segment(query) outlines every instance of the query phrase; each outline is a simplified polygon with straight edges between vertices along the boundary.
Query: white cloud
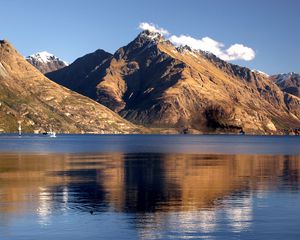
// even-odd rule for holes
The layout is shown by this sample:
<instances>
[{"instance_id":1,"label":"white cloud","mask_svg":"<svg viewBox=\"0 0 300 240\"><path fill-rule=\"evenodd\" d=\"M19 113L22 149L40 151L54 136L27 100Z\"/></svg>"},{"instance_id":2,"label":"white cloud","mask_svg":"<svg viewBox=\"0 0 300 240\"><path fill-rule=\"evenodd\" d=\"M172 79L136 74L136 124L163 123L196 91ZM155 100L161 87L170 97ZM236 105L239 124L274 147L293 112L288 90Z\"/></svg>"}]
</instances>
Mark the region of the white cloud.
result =
<instances>
[{"instance_id":1,"label":"white cloud","mask_svg":"<svg viewBox=\"0 0 300 240\"><path fill-rule=\"evenodd\" d=\"M192 37L185 35L180 35L179 37L174 35L172 35L169 39L171 42L177 46L184 46L186 45L192 48L193 49L199 49L201 50L210 52L218 56L219 55L223 54L222 53L221 49L222 49L224 45L223 44L212 39L208 37L205 37L201 39L196 39Z\"/></svg>"},{"instance_id":2,"label":"white cloud","mask_svg":"<svg viewBox=\"0 0 300 240\"><path fill-rule=\"evenodd\" d=\"M163 35L169 35L169 32L165 29L159 27L154 24L145 22L143 22L139 24L139 28L142 30L147 30L151 32L155 32L159 33Z\"/></svg>"},{"instance_id":3,"label":"white cloud","mask_svg":"<svg viewBox=\"0 0 300 240\"><path fill-rule=\"evenodd\" d=\"M224 58L225 61L227 57L228 62L229 61L234 60L241 60L250 61L254 59L255 57L255 51L252 49L241 44L233 44L235 45L231 45L226 51L226 53L224 57L225 59Z\"/></svg>"},{"instance_id":4,"label":"white cloud","mask_svg":"<svg viewBox=\"0 0 300 240\"><path fill-rule=\"evenodd\" d=\"M174 45L179 46L183 46L187 45L193 49L201 50L210 52L222 59L226 61L242 60L246 61L250 61L254 59L256 54L253 49L242 44L236 43L227 48L225 46L222 42L217 41L209 37L204 37L200 39L197 39L187 35L181 35L179 36L173 35L168 38ZM155 32L159 33L163 35L169 35L169 32L165 29L158 26L152 23L143 22L139 24L139 28L143 30L148 30L151 32Z\"/></svg>"},{"instance_id":5,"label":"white cloud","mask_svg":"<svg viewBox=\"0 0 300 240\"><path fill-rule=\"evenodd\" d=\"M172 35L169 39L172 43L178 46L184 46L186 45L194 49L210 52L214 54L218 57L226 61L240 60L249 61L253 60L255 57L255 51L252 49L241 44L235 44L231 45L228 49L224 48L225 47L223 43L217 41L209 37L205 37L201 39L197 39L190 36L184 35L180 35L179 37L175 35Z\"/></svg>"}]
</instances>

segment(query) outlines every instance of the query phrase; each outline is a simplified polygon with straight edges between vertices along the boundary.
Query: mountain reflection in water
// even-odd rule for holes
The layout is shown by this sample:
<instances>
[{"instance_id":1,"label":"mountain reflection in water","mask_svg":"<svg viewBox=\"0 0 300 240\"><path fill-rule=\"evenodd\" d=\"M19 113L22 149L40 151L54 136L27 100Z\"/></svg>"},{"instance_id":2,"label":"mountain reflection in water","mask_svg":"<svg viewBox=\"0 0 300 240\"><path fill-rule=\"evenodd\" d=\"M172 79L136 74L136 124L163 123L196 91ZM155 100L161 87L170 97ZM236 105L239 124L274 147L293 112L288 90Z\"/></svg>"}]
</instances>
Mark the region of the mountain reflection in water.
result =
<instances>
[{"instance_id":1,"label":"mountain reflection in water","mask_svg":"<svg viewBox=\"0 0 300 240\"><path fill-rule=\"evenodd\" d=\"M293 193L299 191L299 179L300 157L294 156L228 155L168 154L142 153L138 154L126 154L0 154L0 161L0 226L7 226L17 217L25 214L37 219L37 223L42 226L52 224L51 216L78 213L78 217L92 214L96 217L104 213L124 214L129 225L128 228L135 229L139 237L148 239L175 236L180 237L193 237L219 231L226 228L233 232L239 232L248 231L253 225L253 198L259 199L270 193L281 191Z\"/></svg>"}]
</instances>

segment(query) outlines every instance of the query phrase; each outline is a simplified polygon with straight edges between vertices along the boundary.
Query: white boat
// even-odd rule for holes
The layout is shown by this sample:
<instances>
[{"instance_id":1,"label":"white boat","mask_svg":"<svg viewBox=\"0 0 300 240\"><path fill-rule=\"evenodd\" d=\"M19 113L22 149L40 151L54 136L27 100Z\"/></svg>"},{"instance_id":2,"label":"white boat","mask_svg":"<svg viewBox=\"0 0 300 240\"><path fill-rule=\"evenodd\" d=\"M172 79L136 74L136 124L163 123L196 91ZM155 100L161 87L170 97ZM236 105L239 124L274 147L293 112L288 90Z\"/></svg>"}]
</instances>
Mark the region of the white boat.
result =
<instances>
[{"instance_id":1,"label":"white boat","mask_svg":"<svg viewBox=\"0 0 300 240\"><path fill-rule=\"evenodd\" d=\"M52 138L56 137L56 132L52 131L52 129L51 127L49 133L48 131L46 135L50 137L54 137Z\"/></svg>"},{"instance_id":2,"label":"white boat","mask_svg":"<svg viewBox=\"0 0 300 240\"><path fill-rule=\"evenodd\" d=\"M56 137L56 133L54 132L50 132L48 133L49 137Z\"/></svg>"},{"instance_id":3,"label":"white boat","mask_svg":"<svg viewBox=\"0 0 300 240\"><path fill-rule=\"evenodd\" d=\"M21 136L22 134L22 132L21 121L18 121L19 126L18 127L18 135Z\"/></svg>"}]
</instances>

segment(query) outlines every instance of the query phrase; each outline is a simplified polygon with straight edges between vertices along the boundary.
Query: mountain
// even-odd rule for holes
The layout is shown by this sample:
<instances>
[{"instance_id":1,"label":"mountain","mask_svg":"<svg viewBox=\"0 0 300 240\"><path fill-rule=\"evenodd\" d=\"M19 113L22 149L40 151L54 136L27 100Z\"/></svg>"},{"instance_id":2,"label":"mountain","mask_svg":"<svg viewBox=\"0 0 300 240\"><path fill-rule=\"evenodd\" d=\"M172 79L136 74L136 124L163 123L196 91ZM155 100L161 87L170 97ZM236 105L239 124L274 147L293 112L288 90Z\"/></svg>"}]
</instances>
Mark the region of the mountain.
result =
<instances>
[{"instance_id":1,"label":"mountain","mask_svg":"<svg viewBox=\"0 0 300 240\"><path fill-rule=\"evenodd\" d=\"M68 63L60 59L52 54L45 51L43 51L26 57L26 60L44 74L50 72L55 71L57 70L65 67L68 66Z\"/></svg>"},{"instance_id":2,"label":"mountain","mask_svg":"<svg viewBox=\"0 0 300 240\"><path fill-rule=\"evenodd\" d=\"M78 59L68 66L59 70L47 73L46 76L51 79L55 79L57 83L91 98L94 99L96 98L96 92L95 90L96 86L105 74L105 70L108 66L108 60L112 58L112 54L100 49L92 53L86 55Z\"/></svg>"},{"instance_id":3,"label":"mountain","mask_svg":"<svg viewBox=\"0 0 300 240\"><path fill-rule=\"evenodd\" d=\"M22 127L25 132L40 132L47 131L52 127L56 132L75 133L87 132L100 133L133 133L140 132L140 129L123 119L117 114L100 104L88 98L63 87L55 83L47 78L23 58L13 47L8 41L0 41L0 132L16 132L19 120L22 122Z\"/></svg>"},{"instance_id":4,"label":"mountain","mask_svg":"<svg viewBox=\"0 0 300 240\"><path fill-rule=\"evenodd\" d=\"M202 132L237 132L242 129L247 132L258 133L266 133L275 132L287 128L300 126L300 99L288 93L282 92L276 84L265 74L225 62L210 53L192 49L188 47L176 47L158 33L143 31L132 42L116 51L112 57L108 57L103 64L95 66L95 70L85 74L85 78L79 81L87 83L84 87L76 88L79 80L69 78L64 80L70 88L93 98L118 113L131 122L153 127L171 127L181 129L190 129ZM59 82L60 76L54 72L48 75L52 80ZM67 71L68 66L61 71Z\"/></svg>"},{"instance_id":5,"label":"mountain","mask_svg":"<svg viewBox=\"0 0 300 240\"><path fill-rule=\"evenodd\" d=\"M291 73L281 74L275 75L271 77L275 83L279 86L281 90L287 93L300 97L300 75L296 73L292 72Z\"/></svg>"}]
</instances>

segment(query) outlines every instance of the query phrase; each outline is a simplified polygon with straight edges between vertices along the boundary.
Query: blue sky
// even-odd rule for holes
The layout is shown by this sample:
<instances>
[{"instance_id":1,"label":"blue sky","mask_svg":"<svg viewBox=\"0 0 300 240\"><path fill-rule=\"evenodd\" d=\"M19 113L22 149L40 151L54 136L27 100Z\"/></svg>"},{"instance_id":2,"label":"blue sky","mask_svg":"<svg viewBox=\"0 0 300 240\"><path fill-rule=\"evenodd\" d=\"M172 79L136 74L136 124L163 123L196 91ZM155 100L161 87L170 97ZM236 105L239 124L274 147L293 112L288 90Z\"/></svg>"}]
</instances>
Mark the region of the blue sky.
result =
<instances>
[{"instance_id":1,"label":"blue sky","mask_svg":"<svg viewBox=\"0 0 300 240\"><path fill-rule=\"evenodd\" d=\"M300 20L300 1L296 0L253 0L249 1L233 0L220 1L214 0L126 0L112 0L106 1L90 0L0 0L0 39L8 39L24 55L46 50L70 62L83 55L99 48L112 52L131 41L139 32L138 25L142 22L153 23L167 30L173 35L179 36L183 34L198 39L208 37L224 44L224 49L236 43L242 44L254 50L256 57L251 61L233 61L233 63L264 71L270 74L282 72L300 72L299 60L300 52L300 30L299 26Z\"/></svg>"}]
</instances>

